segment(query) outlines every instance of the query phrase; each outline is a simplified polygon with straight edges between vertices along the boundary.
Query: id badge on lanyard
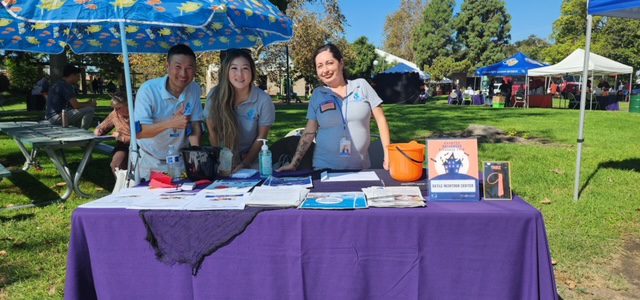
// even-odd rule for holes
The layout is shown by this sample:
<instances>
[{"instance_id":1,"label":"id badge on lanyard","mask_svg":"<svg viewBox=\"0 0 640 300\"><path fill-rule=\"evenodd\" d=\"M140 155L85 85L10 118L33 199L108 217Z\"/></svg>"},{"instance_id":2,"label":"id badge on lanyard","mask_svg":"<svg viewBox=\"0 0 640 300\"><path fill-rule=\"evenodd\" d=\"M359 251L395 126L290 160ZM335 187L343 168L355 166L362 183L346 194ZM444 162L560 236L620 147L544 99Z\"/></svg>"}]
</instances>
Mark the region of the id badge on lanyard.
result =
<instances>
[{"instance_id":1,"label":"id badge on lanyard","mask_svg":"<svg viewBox=\"0 0 640 300\"><path fill-rule=\"evenodd\" d=\"M342 111L342 105L340 105L334 97L334 101L336 101L336 106L339 108L343 126L343 135L339 142L339 150L338 152L340 157L350 157L352 151L351 147L352 145L351 141L347 136L347 112L348 106L345 98L344 102L345 108L345 112Z\"/></svg>"}]
</instances>

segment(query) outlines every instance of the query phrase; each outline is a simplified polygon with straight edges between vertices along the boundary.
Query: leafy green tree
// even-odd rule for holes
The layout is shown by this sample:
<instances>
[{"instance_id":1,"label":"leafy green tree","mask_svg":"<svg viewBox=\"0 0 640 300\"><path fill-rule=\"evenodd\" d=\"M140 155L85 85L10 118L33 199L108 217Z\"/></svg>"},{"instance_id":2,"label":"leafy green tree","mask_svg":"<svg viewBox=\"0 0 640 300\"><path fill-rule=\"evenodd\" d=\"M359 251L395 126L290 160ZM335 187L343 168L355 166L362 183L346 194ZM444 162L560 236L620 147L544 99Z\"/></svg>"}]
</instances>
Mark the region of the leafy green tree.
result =
<instances>
[{"instance_id":1,"label":"leafy green tree","mask_svg":"<svg viewBox=\"0 0 640 300\"><path fill-rule=\"evenodd\" d=\"M627 19L615 18L606 18L604 25L599 31L593 40L592 52L599 54L625 64L632 66L637 70L640 66L640 21Z\"/></svg>"},{"instance_id":2,"label":"leafy green tree","mask_svg":"<svg viewBox=\"0 0 640 300\"><path fill-rule=\"evenodd\" d=\"M527 39L515 42L514 45L507 50L507 55L511 56L519 52L523 53L532 59L540 61L544 61L543 51L544 51L552 45L549 42L535 35L530 35Z\"/></svg>"},{"instance_id":3,"label":"leafy green tree","mask_svg":"<svg viewBox=\"0 0 640 300\"><path fill-rule=\"evenodd\" d=\"M471 67L469 62L465 60L457 62L453 57L449 56L442 56L436 58L433 63L431 67L427 68L427 72L432 75L431 80L439 81L453 73L466 72Z\"/></svg>"},{"instance_id":4,"label":"leafy green tree","mask_svg":"<svg viewBox=\"0 0 640 300\"><path fill-rule=\"evenodd\" d=\"M370 78L372 74L373 68L373 63L377 56L375 52L375 47L369 43L366 37L362 36L355 41L351 45L351 49L355 55L355 60L349 62L348 69L348 73L350 78Z\"/></svg>"},{"instance_id":5,"label":"leafy green tree","mask_svg":"<svg viewBox=\"0 0 640 300\"><path fill-rule=\"evenodd\" d=\"M455 4L455 0L432 0L426 7L421 21L418 23L419 25L414 34L413 44L413 48L415 55L414 59L419 68L424 69L428 66L432 66L436 58L441 57L446 57L452 55L454 29L453 28L453 11Z\"/></svg>"},{"instance_id":6,"label":"leafy green tree","mask_svg":"<svg viewBox=\"0 0 640 300\"><path fill-rule=\"evenodd\" d=\"M41 57L35 54L20 52L14 52L9 57L6 62L7 71L11 84L10 88L15 91L26 93L31 90L33 86L43 75Z\"/></svg>"},{"instance_id":7,"label":"leafy green tree","mask_svg":"<svg viewBox=\"0 0 640 300\"><path fill-rule=\"evenodd\" d=\"M414 36L414 32L422 17L425 6L423 0L402 0L398 11L391 14L386 18L384 29L385 34L384 45L384 50L387 52L413 62L415 56L413 46Z\"/></svg>"},{"instance_id":8,"label":"leafy green tree","mask_svg":"<svg viewBox=\"0 0 640 300\"><path fill-rule=\"evenodd\" d=\"M307 10L302 6L306 2L315 2L313 1L296 0L289 3L287 11L287 15L291 17L296 24L294 37L290 42L290 53L297 78L303 78L309 83L317 83L315 65L313 61L315 50L328 42L332 42L338 46L343 52L346 62L349 63L354 57L348 43L344 37L344 29L345 17L341 12L337 0L327 0L321 1L325 9L322 16L315 12Z\"/></svg>"},{"instance_id":9,"label":"leafy green tree","mask_svg":"<svg viewBox=\"0 0 640 300\"><path fill-rule=\"evenodd\" d=\"M459 60L466 60L473 68L477 68L495 63L506 58L505 47L509 44L511 26L510 21L511 18L506 8L504 0L465 0L461 6L461 10L457 17L455 22L457 31L456 35L460 48L457 52Z\"/></svg>"}]
</instances>

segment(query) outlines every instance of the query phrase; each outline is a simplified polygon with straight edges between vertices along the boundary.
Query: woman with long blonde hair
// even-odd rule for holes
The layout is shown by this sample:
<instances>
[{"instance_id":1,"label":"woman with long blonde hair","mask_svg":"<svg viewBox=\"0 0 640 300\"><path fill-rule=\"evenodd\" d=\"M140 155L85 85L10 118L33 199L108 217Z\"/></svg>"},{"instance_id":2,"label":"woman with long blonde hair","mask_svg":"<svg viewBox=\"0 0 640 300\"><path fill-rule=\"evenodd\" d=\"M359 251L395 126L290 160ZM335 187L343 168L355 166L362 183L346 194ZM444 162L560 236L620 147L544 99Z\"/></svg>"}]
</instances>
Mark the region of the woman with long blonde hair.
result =
<instances>
[{"instance_id":1,"label":"woman with long blonde hair","mask_svg":"<svg viewBox=\"0 0 640 300\"><path fill-rule=\"evenodd\" d=\"M207 121L210 142L212 146L225 147L231 149L234 154L234 172L243 168L257 168L257 158L261 145L256 139L266 139L270 129L275 120L275 107L270 96L254 85L256 74L255 64L248 50L232 49L227 52L219 70L219 84L211 90L207 98L207 105L205 110L208 114Z\"/></svg>"}]
</instances>

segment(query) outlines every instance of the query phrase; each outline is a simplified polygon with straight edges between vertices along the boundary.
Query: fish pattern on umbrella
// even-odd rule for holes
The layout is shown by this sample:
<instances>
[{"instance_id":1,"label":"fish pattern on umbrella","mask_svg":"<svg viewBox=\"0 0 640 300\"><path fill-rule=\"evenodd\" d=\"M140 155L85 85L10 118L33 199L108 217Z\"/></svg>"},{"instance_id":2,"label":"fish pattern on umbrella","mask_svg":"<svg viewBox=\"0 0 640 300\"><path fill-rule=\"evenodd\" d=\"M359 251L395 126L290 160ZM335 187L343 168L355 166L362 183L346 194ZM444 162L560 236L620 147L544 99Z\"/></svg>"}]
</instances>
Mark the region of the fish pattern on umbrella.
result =
<instances>
[{"instance_id":1,"label":"fish pattern on umbrella","mask_svg":"<svg viewBox=\"0 0 640 300\"><path fill-rule=\"evenodd\" d=\"M164 53L173 45L180 43L187 44L197 52L227 49L252 47L260 41L264 44L269 44L289 40L293 33L292 22L267 1L249 0L208 1L198 0L185 1L167 0L37 0L5 0L1 2L7 9L0 9L0 47L5 50L13 50L46 53L61 53L67 44L75 53L83 54L94 53L122 53L120 35L117 20L124 20L126 24L126 41L130 53Z\"/></svg>"}]
</instances>

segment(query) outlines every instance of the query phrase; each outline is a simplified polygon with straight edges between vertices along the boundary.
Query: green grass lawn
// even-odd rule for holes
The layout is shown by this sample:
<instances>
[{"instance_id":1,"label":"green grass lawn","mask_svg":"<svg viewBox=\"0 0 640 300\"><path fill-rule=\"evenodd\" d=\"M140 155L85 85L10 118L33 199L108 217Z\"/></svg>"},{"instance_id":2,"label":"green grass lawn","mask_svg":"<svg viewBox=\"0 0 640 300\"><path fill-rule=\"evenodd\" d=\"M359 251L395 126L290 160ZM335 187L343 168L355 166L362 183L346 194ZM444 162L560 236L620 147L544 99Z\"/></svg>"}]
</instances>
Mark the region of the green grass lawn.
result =
<instances>
[{"instance_id":1,"label":"green grass lawn","mask_svg":"<svg viewBox=\"0 0 640 300\"><path fill-rule=\"evenodd\" d=\"M626 112L628 106L622 105L622 112L587 111L583 164L582 197L578 203L572 200L579 112L575 110L551 109L506 109L498 110L482 107L447 106L442 99L425 105L385 105L385 111L390 124L393 142L423 141L432 133L461 131L471 124L493 125L510 134L532 139L543 138L548 143L506 144L479 144L480 160L509 160L512 164L514 192L542 211L545 221L560 291L565 299L587 295L593 286L624 292L633 287L626 279L611 270L628 239L640 239L640 145L637 127L640 122L640 115ZM0 299L40 299L62 298L72 210L91 199L78 198L75 194L68 201L39 208L0 212L0 268ZM12 176L0 182L0 207L54 200L63 189L55 184L63 181L46 155L39 155L43 170L20 171L23 159L15 143L4 135L0 135L0 163L12 170ZM106 195L114 182L108 166L110 157L96 153L86 170L82 186L83 190L96 198ZM271 142L291 130L305 125L306 104L277 105L277 119L270 136ZM0 111L0 121L21 120L35 120L42 115L24 113L24 104L10 104ZM81 151L69 151L68 156L73 170L77 166ZM98 117L104 118L109 111L107 98L100 101ZM576 287L568 287L568 282L575 282Z\"/></svg>"}]
</instances>

